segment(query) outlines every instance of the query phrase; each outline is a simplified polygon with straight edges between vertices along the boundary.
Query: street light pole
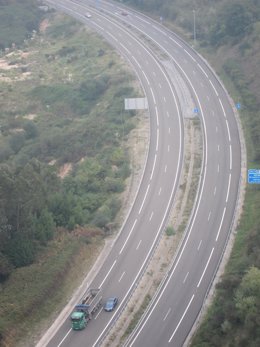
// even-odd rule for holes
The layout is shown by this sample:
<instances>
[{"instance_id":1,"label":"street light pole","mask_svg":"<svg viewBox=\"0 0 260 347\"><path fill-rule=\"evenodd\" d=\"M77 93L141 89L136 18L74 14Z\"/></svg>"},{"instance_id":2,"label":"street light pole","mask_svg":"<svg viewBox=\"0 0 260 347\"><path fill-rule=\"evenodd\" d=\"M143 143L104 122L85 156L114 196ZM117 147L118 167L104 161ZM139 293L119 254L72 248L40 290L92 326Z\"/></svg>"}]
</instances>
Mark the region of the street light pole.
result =
<instances>
[{"instance_id":1,"label":"street light pole","mask_svg":"<svg viewBox=\"0 0 260 347\"><path fill-rule=\"evenodd\" d=\"M193 10L193 32L194 44L196 44L196 12L197 11Z\"/></svg>"}]
</instances>

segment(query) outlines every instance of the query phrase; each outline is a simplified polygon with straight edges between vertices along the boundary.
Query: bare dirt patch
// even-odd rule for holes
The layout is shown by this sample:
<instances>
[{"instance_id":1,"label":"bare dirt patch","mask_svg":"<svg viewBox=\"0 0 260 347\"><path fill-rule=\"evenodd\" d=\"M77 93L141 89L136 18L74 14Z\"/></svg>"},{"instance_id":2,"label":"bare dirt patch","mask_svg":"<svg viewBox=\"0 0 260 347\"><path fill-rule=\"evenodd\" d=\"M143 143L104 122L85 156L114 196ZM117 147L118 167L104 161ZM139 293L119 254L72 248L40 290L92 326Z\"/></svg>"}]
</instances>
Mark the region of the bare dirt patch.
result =
<instances>
[{"instance_id":1,"label":"bare dirt patch","mask_svg":"<svg viewBox=\"0 0 260 347\"><path fill-rule=\"evenodd\" d=\"M12 64L11 66L11 63L10 65L8 61L4 59L0 59L0 69L5 70L9 70L20 67L16 64Z\"/></svg>"},{"instance_id":2,"label":"bare dirt patch","mask_svg":"<svg viewBox=\"0 0 260 347\"><path fill-rule=\"evenodd\" d=\"M73 166L72 165L71 163L67 163L65 164L60 168L58 176L61 178L65 178L71 171Z\"/></svg>"},{"instance_id":3,"label":"bare dirt patch","mask_svg":"<svg viewBox=\"0 0 260 347\"><path fill-rule=\"evenodd\" d=\"M34 120L37 116L36 114L27 114L29 115L25 115L23 118L30 120Z\"/></svg>"},{"instance_id":4,"label":"bare dirt patch","mask_svg":"<svg viewBox=\"0 0 260 347\"><path fill-rule=\"evenodd\" d=\"M39 30L41 33L44 33L49 25L49 20L47 19L45 19L40 23Z\"/></svg>"}]
</instances>

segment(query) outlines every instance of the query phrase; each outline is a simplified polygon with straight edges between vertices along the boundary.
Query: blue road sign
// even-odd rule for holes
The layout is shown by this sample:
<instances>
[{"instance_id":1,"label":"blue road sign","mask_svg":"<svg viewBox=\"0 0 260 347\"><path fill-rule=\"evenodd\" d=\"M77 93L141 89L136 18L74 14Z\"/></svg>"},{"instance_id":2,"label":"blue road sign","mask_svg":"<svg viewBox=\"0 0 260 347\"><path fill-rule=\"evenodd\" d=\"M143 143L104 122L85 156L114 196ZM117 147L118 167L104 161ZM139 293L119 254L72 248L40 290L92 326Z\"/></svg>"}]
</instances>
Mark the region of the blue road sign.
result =
<instances>
[{"instance_id":1,"label":"blue road sign","mask_svg":"<svg viewBox=\"0 0 260 347\"><path fill-rule=\"evenodd\" d=\"M238 103L237 102L236 107L239 111L241 109L241 105L242 104Z\"/></svg>"},{"instance_id":2,"label":"blue road sign","mask_svg":"<svg viewBox=\"0 0 260 347\"><path fill-rule=\"evenodd\" d=\"M248 172L248 183L253 184L260 184L260 169L249 169Z\"/></svg>"},{"instance_id":3,"label":"blue road sign","mask_svg":"<svg viewBox=\"0 0 260 347\"><path fill-rule=\"evenodd\" d=\"M197 114L199 113L199 109L198 108L194 108L194 113Z\"/></svg>"}]
</instances>

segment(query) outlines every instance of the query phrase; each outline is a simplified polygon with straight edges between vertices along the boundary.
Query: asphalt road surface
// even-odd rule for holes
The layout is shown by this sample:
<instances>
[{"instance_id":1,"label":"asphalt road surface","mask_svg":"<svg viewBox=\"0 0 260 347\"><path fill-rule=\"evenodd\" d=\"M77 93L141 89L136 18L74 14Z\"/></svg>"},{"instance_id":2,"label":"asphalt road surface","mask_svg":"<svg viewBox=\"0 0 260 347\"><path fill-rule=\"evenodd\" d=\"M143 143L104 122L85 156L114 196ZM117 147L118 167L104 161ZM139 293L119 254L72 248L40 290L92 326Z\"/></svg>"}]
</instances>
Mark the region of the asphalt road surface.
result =
<instances>
[{"instance_id":1,"label":"asphalt road surface","mask_svg":"<svg viewBox=\"0 0 260 347\"><path fill-rule=\"evenodd\" d=\"M165 226L178 185L183 155L183 118L186 111L180 98L180 93L176 93L173 81L175 73L181 76L192 99L194 107L191 111L200 119L203 129L203 164L197 198L183 242L163 284L151 304L150 308L125 345L157 347L162 346L182 346L200 310L221 258L232 226L237 200L241 168L241 151L238 130L233 110L228 97L212 71L196 52L178 37L158 23L145 16L116 4L100 1L78 1L58 0L52 2L58 8L86 24L99 33L119 51L132 67L141 83L149 104L150 126L150 142L146 164L138 193L120 233L106 261L90 286L101 288L102 298L113 296L119 297L119 303L114 313L107 313L101 309L85 330L79 332L71 331L69 316L55 333L47 345L51 347L56 346L99 346L124 307L142 274ZM91 13L91 19L84 16L85 12Z\"/></svg>"}]
</instances>

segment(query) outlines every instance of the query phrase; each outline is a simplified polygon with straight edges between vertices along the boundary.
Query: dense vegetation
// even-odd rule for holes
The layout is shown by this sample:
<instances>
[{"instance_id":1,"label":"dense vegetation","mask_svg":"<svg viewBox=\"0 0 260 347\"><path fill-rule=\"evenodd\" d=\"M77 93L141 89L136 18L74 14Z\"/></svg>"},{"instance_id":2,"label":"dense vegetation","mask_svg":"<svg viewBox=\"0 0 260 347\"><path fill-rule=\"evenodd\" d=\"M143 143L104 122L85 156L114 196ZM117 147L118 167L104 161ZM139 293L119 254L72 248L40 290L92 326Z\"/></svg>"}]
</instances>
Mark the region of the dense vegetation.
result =
<instances>
[{"instance_id":1,"label":"dense vegetation","mask_svg":"<svg viewBox=\"0 0 260 347\"><path fill-rule=\"evenodd\" d=\"M13 0L0 0L0 23L1 28L0 33L0 50L9 47L13 44L20 46L23 44L24 39L31 37L33 30L38 30L39 24L43 14L38 7L36 2L32 0L25 0L21 1Z\"/></svg>"},{"instance_id":2,"label":"dense vegetation","mask_svg":"<svg viewBox=\"0 0 260 347\"><path fill-rule=\"evenodd\" d=\"M260 71L259 67L260 55L260 0L193 0L163 0L159 2L155 0L126 0L122 2L135 6L154 15L158 19L162 16L164 24L177 31L193 44L194 16L194 9L196 18L196 48L208 59L218 72L233 95L234 100L242 105L240 114L246 138L248 155L248 168L260 168ZM256 186L248 186L247 190L243 215L237 231L235 245L226 271L217 287L216 298L193 342L192 346L201 347L216 346L260 346L260 228L260 216L259 212L260 200L260 189Z\"/></svg>"},{"instance_id":3,"label":"dense vegetation","mask_svg":"<svg viewBox=\"0 0 260 347\"><path fill-rule=\"evenodd\" d=\"M248 137L250 149L250 160L260 162L260 113L259 109L260 99L260 71L259 67L260 53L260 42L259 38L260 34L260 4L259 0L220 0L216 1L206 0L164 0L160 2L153 0L122 0L121 2L135 6L144 11L148 11L156 16L163 18L163 23L174 29L179 29L186 39L193 39L194 21L194 13L196 22L196 35L198 47L205 56L210 55L210 59L219 73L225 75L231 80L238 92L235 96L237 97L246 111L246 117L243 119L250 133ZM250 122L247 121L248 113L250 117Z\"/></svg>"},{"instance_id":4,"label":"dense vegetation","mask_svg":"<svg viewBox=\"0 0 260 347\"><path fill-rule=\"evenodd\" d=\"M92 257L92 250L110 228L120 207L120 194L124 189L125 180L130 174L128 155L124 143L130 131L134 126L134 113L123 111L124 98L136 94L130 85L132 78L121 60L105 42L70 18L50 12L39 11L34 1L13 1L0 2L0 15L11 13L19 19L14 26L9 27L10 33L1 36L0 71L0 101L1 105L0 120L0 315L0 345L11 346L37 321L37 305L41 305L41 318L67 297L56 297L62 292L56 284L66 280L70 268L83 250ZM6 22L0 20L0 34L4 33ZM52 294L49 309L46 302L46 293ZM77 266L78 271L87 259L86 254ZM27 326L25 317L31 316ZM14 308L12 304L14 297L16 302Z\"/></svg>"},{"instance_id":5,"label":"dense vegetation","mask_svg":"<svg viewBox=\"0 0 260 347\"><path fill-rule=\"evenodd\" d=\"M132 129L131 114L122 115L123 95L131 95L132 90L124 84L125 77L113 69L114 61L107 61L104 48L88 49L88 44L83 46L84 36L79 34L77 46L72 44L68 38L66 47L54 42L49 49L46 48L40 67L29 59L21 58L21 52L14 52L6 58L9 66L18 65L21 69L20 74L30 74L30 80L26 79L13 83L10 71L8 83L4 82L1 97L1 118L0 181L1 201L0 205L1 221L1 248L0 279L4 279L12 267L28 265L33 261L37 248L36 240L44 242L52 237L54 226L61 226L71 230L77 225L92 224L102 228L112 221L120 205L115 195L123 190L125 178L130 174L125 152L120 145L121 138ZM80 26L69 20L66 24L54 23L47 31L47 38L58 38L60 25L64 26L61 33L63 37L66 28L71 36ZM70 176L61 181L55 173L64 163L69 163L73 170ZM76 79L76 82L70 82L65 75L62 81L59 75L66 64L73 67L68 75ZM51 62L53 68L57 66L56 73L47 79L47 72L43 67ZM95 71L89 69L89 63L92 57L97 57ZM44 45L42 38L34 37L34 48ZM101 75L98 73L108 68L109 70ZM120 83L122 88L114 87Z\"/></svg>"}]
</instances>

